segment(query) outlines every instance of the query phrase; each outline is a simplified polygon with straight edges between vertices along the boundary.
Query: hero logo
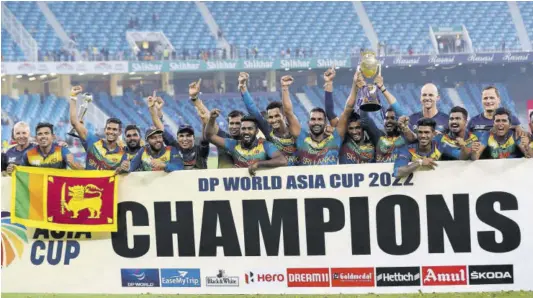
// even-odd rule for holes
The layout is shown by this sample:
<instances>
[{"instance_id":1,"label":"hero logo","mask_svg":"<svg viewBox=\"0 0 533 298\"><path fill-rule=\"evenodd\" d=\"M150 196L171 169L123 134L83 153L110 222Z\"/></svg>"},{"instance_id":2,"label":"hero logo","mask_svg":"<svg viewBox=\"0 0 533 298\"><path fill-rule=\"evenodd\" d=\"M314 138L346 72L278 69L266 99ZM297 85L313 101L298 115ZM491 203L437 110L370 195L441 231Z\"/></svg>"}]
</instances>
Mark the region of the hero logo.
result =
<instances>
[{"instance_id":1,"label":"hero logo","mask_svg":"<svg viewBox=\"0 0 533 298\"><path fill-rule=\"evenodd\" d=\"M466 272L466 266L429 266L427 267L422 267L423 277L423 285L426 286L457 285L467 285Z\"/></svg>"},{"instance_id":2,"label":"hero logo","mask_svg":"<svg viewBox=\"0 0 533 298\"><path fill-rule=\"evenodd\" d=\"M514 284L513 265L477 265L475 266L469 266L469 284L473 285L488 284Z\"/></svg>"},{"instance_id":3,"label":"hero logo","mask_svg":"<svg viewBox=\"0 0 533 298\"><path fill-rule=\"evenodd\" d=\"M420 286L420 267L377 267L376 270L376 284L378 287L385 286Z\"/></svg>"},{"instance_id":4,"label":"hero logo","mask_svg":"<svg viewBox=\"0 0 533 298\"><path fill-rule=\"evenodd\" d=\"M245 282L246 284L259 283L267 282L268 283L280 282L284 282L285 278L284 274L280 274L258 273L254 273L251 271L245 274Z\"/></svg>"},{"instance_id":5,"label":"hero logo","mask_svg":"<svg viewBox=\"0 0 533 298\"><path fill-rule=\"evenodd\" d=\"M288 284L287 282L288 287L330 287L329 274L329 268L288 268L287 271Z\"/></svg>"},{"instance_id":6,"label":"hero logo","mask_svg":"<svg viewBox=\"0 0 533 298\"><path fill-rule=\"evenodd\" d=\"M374 287L374 268L370 267L371 268L331 268L332 287Z\"/></svg>"}]
</instances>

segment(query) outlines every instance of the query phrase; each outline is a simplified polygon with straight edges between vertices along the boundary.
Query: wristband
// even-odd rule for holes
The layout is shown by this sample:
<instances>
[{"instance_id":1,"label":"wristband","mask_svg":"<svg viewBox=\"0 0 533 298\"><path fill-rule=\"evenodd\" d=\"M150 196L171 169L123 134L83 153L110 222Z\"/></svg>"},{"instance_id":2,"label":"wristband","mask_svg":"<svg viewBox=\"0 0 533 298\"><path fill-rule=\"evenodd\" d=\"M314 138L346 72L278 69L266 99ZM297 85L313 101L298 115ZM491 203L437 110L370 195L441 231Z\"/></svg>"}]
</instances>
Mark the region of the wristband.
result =
<instances>
[{"instance_id":1,"label":"wristband","mask_svg":"<svg viewBox=\"0 0 533 298\"><path fill-rule=\"evenodd\" d=\"M386 89L380 89L382 93L386 92L388 90Z\"/></svg>"},{"instance_id":2,"label":"wristband","mask_svg":"<svg viewBox=\"0 0 533 298\"><path fill-rule=\"evenodd\" d=\"M77 101L77 97L76 96L72 96L71 94L70 98L71 100L76 101Z\"/></svg>"},{"instance_id":3,"label":"wristband","mask_svg":"<svg viewBox=\"0 0 533 298\"><path fill-rule=\"evenodd\" d=\"M193 102L197 100L198 98L198 96L194 97L190 97L191 101L193 101Z\"/></svg>"}]
</instances>

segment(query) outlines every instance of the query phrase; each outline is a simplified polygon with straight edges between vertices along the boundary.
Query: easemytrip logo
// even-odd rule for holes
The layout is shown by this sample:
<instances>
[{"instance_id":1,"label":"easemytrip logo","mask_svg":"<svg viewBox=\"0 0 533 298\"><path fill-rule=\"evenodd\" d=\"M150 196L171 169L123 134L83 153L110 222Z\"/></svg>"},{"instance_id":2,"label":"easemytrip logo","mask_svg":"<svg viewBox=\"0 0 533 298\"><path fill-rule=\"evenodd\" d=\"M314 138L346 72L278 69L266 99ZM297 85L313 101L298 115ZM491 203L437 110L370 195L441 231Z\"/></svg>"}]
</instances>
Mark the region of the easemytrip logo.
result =
<instances>
[{"instance_id":1,"label":"easemytrip logo","mask_svg":"<svg viewBox=\"0 0 533 298\"><path fill-rule=\"evenodd\" d=\"M514 278L513 265L473 265L469 266L469 285L495 284L514 284Z\"/></svg>"},{"instance_id":2,"label":"easemytrip logo","mask_svg":"<svg viewBox=\"0 0 533 298\"><path fill-rule=\"evenodd\" d=\"M200 269L167 269L163 268L159 271L161 271L161 287L201 287Z\"/></svg>"},{"instance_id":3,"label":"easemytrip logo","mask_svg":"<svg viewBox=\"0 0 533 298\"><path fill-rule=\"evenodd\" d=\"M160 287L159 271L158 269L121 269L121 273L122 287Z\"/></svg>"}]
</instances>

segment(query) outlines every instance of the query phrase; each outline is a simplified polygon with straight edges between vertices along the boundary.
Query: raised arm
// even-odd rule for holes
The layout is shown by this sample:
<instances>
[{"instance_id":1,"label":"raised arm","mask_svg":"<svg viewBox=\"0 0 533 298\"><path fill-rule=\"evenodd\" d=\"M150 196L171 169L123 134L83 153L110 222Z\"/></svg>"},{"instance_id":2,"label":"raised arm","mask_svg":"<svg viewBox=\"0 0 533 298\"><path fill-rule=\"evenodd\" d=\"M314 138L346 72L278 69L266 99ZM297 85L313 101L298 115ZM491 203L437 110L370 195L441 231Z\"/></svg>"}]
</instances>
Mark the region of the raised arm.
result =
<instances>
[{"instance_id":1,"label":"raised arm","mask_svg":"<svg viewBox=\"0 0 533 298\"><path fill-rule=\"evenodd\" d=\"M264 135L267 136L270 134L270 127L268 123L261 114L261 113L255 104L252 97L247 89L247 85L249 77L249 74L244 72L240 72L238 80L239 86L238 86L241 93L242 98L248 112L252 116L257 119L259 128Z\"/></svg>"},{"instance_id":2,"label":"raised arm","mask_svg":"<svg viewBox=\"0 0 533 298\"><path fill-rule=\"evenodd\" d=\"M382 93L389 104L393 109L398 118L399 117L407 114L405 111L402 107L397 101L394 95L387 90L384 85L384 81L382 76L378 75L374 80L374 84L375 83L377 87Z\"/></svg>"},{"instance_id":3,"label":"raised arm","mask_svg":"<svg viewBox=\"0 0 533 298\"><path fill-rule=\"evenodd\" d=\"M219 109L213 109L210 113L210 117L208 122L204 127L205 132L204 133L205 136L210 142L219 147L224 147L225 143L225 139L221 137L216 134L215 125L217 117L221 114Z\"/></svg>"},{"instance_id":4,"label":"raised arm","mask_svg":"<svg viewBox=\"0 0 533 298\"><path fill-rule=\"evenodd\" d=\"M334 111L333 88L333 80L336 74L334 66L325 72L323 77L325 82L324 86L325 98L325 109L326 115L332 126L335 127L337 126L339 120L337 116Z\"/></svg>"},{"instance_id":5,"label":"raised arm","mask_svg":"<svg viewBox=\"0 0 533 298\"><path fill-rule=\"evenodd\" d=\"M288 122L289 126L289 131L293 137L298 137L301 132L301 126L298 119L294 113L292 103L290 97L289 87L295 80L290 76L283 76L281 79L282 96L282 100L283 110Z\"/></svg>"},{"instance_id":6,"label":"raised arm","mask_svg":"<svg viewBox=\"0 0 533 298\"><path fill-rule=\"evenodd\" d=\"M352 86L350 94L347 99L344 110L343 111L336 126L337 131L340 137L343 138L347 130L347 125L349 117L353 113L356 102L356 97L359 89L364 86L364 80L360 72L356 72L353 79Z\"/></svg>"},{"instance_id":7,"label":"raised arm","mask_svg":"<svg viewBox=\"0 0 533 298\"><path fill-rule=\"evenodd\" d=\"M209 121L209 115L210 111L208 109L199 98L201 83L202 79L200 78L199 80L190 84L189 85L189 95L192 102L196 109L199 116L201 120L204 125Z\"/></svg>"},{"instance_id":8,"label":"raised arm","mask_svg":"<svg viewBox=\"0 0 533 298\"><path fill-rule=\"evenodd\" d=\"M152 96L148 96L148 104L149 110L153 124L157 129L164 130L164 125L162 121L161 122L162 114L162 108L164 104L164 102L162 98L156 96L156 91L154 91Z\"/></svg>"},{"instance_id":9,"label":"raised arm","mask_svg":"<svg viewBox=\"0 0 533 298\"><path fill-rule=\"evenodd\" d=\"M87 136L87 130L84 125L82 124L78 118L77 111L77 97L82 91L83 90L81 86L73 86L71 89L69 104L69 115L70 121L73 127L76 131L82 140L86 140Z\"/></svg>"}]
</instances>

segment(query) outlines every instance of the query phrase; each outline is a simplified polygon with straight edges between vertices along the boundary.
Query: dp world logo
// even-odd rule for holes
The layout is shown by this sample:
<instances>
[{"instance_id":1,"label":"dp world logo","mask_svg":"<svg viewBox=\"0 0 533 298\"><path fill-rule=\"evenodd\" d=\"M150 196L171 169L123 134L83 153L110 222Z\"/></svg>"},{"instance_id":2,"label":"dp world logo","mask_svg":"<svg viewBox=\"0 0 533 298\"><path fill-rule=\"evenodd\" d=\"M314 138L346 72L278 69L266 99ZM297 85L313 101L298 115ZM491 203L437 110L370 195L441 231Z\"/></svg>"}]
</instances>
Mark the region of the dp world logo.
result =
<instances>
[{"instance_id":1,"label":"dp world logo","mask_svg":"<svg viewBox=\"0 0 533 298\"><path fill-rule=\"evenodd\" d=\"M28 239L26 233L26 227L20 224L15 224L11 223L11 218L9 212L1 212L1 224L2 222L1 231L2 238L1 247L1 264L2 268L9 266L16 258L21 258L22 254L24 250L24 246L28 243Z\"/></svg>"}]
</instances>

